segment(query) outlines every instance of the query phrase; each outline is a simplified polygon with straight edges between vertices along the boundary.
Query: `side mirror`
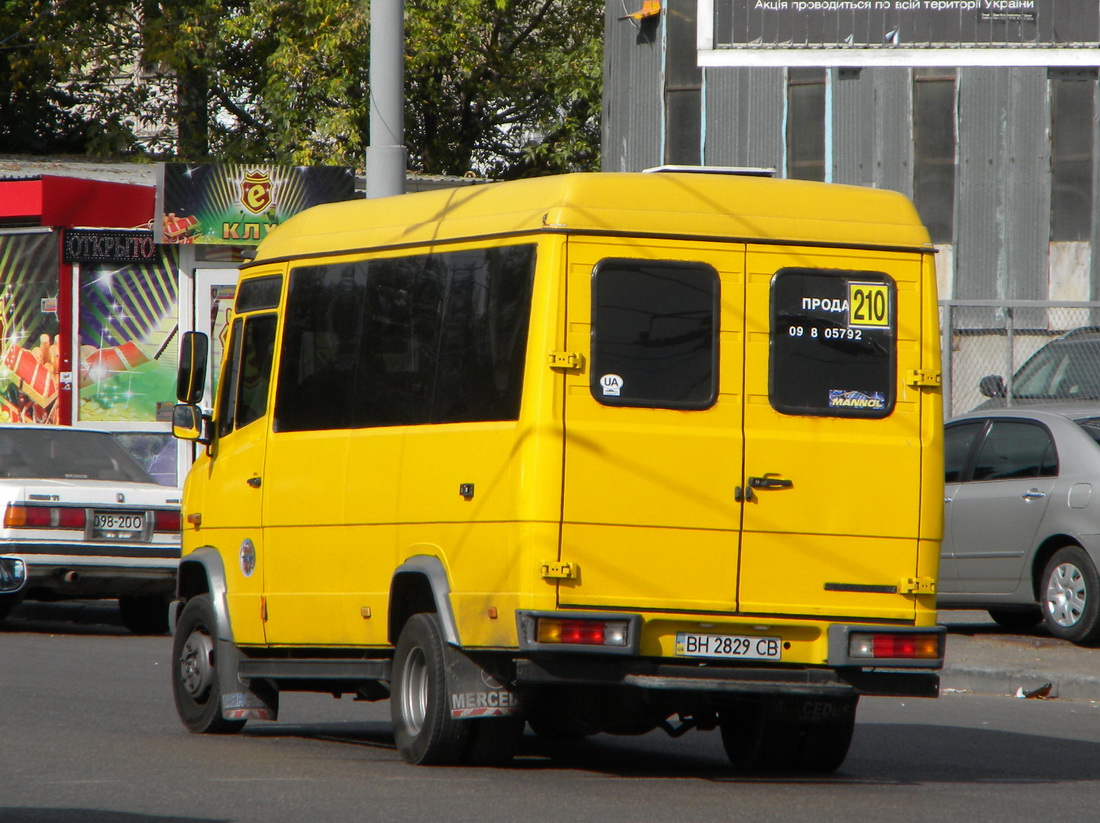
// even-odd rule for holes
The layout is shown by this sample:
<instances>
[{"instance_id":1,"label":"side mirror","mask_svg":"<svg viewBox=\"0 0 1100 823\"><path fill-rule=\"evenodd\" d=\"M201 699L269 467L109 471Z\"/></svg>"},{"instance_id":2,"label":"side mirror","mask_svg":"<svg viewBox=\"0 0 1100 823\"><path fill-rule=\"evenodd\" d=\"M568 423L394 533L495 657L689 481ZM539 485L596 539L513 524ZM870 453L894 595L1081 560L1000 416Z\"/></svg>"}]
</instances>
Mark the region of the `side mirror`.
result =
<instances>
[{"instance_id":1,"label":"side mirror","mask_svg":"<svg viewBox=\"0 0 1100 823\"><path fill-rule=\"evenodd\" d=\"M185 332L182 337L179 358L176 395L179 402L185 404L196 404L202 399L205 386L209 347L209 339L206 334L199 332Z\"/></svg>"},{"instance_id":2,"label":"side mirror","mask_svg":"<svg viewBox=\"0 0 1100 823\"><path fill-rule=\"evenodd\" d=\"M1006 389L1003 377L1000 375L988 375L981 378L979 382L979 390L982 395L991 398L1001 398L1006 397Z\"/></svg>"},{"instance_id":3,"label":"side mirror","mask_svg":"<svg viewBox=\"0 0 1100 823\"><path fill-rule=\"evenodd\" d=\"M20 558L5 556L0 558L0 593L14 593L22 588L26 580L26 569L25 562Z\"/></svg>"},{"instance_id":4,"label":"side mirror","mask_svg":"<svg viewBox=\"0 0 1100 823\"><path fill-rule=\"evenodd\" d=\"M179 439L207 444L210 440L206 435L206 425L208 420L197 405L193 404L182 403L173 406L172 431L173 436Z\"/></svg>"}]
</instances>

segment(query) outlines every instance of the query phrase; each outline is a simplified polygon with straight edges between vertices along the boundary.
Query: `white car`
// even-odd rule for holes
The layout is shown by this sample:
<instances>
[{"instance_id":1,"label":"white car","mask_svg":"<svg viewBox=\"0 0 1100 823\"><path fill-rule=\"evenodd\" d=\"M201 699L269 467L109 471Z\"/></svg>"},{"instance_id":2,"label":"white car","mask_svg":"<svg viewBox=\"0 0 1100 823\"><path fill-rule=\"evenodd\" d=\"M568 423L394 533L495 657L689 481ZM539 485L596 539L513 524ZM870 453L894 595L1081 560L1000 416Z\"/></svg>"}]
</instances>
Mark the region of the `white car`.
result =
<instances>
[{"instance_id":1,"label":"white car","mask_svg":"<svg viewBox=\"0 0 1100 823\"><path fill-rule=\"evenodd\" d=\"M4 512L0 537L0 554L17 555L26 562L26 583L20 594L0 594L0 620L22 599L47 600L118 598L123 624L136 634L160 634L168 630L168 605L174 593L180 550L180 488L161 485L109 433L61 426L26 426L0 425L0 508Z\"/></svg>"}]
</instances>

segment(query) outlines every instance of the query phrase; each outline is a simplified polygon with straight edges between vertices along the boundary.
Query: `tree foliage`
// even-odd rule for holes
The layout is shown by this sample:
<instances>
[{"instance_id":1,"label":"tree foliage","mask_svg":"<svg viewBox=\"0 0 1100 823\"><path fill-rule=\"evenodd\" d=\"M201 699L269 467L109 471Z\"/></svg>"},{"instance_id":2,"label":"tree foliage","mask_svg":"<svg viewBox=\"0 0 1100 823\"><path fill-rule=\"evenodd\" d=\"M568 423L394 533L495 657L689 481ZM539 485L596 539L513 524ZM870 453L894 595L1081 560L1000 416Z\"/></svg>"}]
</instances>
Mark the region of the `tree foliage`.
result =
<instances>
[{"instance_id":1,"label":"tree foliage","mask_svg":"<svg viewBox=\"0 0 1100 823\"><path fill-rule=\"evenodd\" d=\"M0 153L80 153L101 156L362 166L369 131L369 2L344 0L144 0L0 0ZM412 169L432 174L461 174L472 170L488 176L509 177L598 167L602 45L602 3L587 0L406 0L406 140Z\"/></svg>"}]
</instances>

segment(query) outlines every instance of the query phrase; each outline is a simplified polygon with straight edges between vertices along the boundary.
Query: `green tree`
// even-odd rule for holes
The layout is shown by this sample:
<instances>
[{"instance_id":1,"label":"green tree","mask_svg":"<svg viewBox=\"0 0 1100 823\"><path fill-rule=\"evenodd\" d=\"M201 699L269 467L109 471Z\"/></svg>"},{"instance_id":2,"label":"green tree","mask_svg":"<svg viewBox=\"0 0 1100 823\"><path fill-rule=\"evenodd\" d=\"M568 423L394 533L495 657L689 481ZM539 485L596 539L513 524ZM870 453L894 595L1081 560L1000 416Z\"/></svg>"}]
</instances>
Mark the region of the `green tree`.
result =
<instances>
[{"instance_id":1,"label":"green tree","mask_svg":"<svg viewBox=\"0 0 1100 823\"><path fill-rule=\"evenodd\" d=\"M146 155L150 158L362 165L368 133L369 2L342 0L184 0L136 3L117 0L0 0L0 92L7 92L13 105L0 104L0 151L21 153L80 152L104 156ZM473 170L496 178L598 167L603 4L587 0L406 0L406 136L411 168L430 174L460 174Z\"/></svg>"}]
</instances>

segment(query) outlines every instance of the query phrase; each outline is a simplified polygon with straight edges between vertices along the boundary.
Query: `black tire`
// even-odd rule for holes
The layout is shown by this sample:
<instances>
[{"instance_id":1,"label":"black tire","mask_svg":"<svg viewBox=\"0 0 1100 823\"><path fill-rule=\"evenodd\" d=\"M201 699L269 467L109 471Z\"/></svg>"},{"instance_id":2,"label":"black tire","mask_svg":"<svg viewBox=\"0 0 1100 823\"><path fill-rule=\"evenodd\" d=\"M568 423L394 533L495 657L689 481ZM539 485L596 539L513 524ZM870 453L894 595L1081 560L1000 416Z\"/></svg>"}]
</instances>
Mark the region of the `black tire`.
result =
<instances>
[{"instance_id":1,"label":"black tire","mask_svg":"<svg viewBox=\"0 0 1100 823\"><path fill-rule=\"evenodd\" d=\"M858 696L839 698L776 698L737 702L720 711L720 729L724 748L733 768L738 771L794 771L824 773L835 771L844 762L849 749L854 729Z\"/></svg>"},{"instance_id":2,"label":"black tire","mask_svg":"<svg viewBox=\"0 0 1100 823\"><path fill-rule=\"evenodd\" d=\"M216 649L216 617L210 596L203 594L188 600L179 618L173 640L172 672L173 692L178 715L185 726L194 733L225 734L238 732L245 726L246 720L226 720L222 715L222 696L218 675Z\"/></svg>"},{"instance_id":3,"label":"black tire","mask_svg":"<svg viewBox=\"0 0 1100 823\"><path fill-rule=\"evenodd\" d=\"M403 759L412 764L427 765L456 765L463 761L470 739L471 726L478 721L462 721L452 718L447 702L446 686L445 643L436 614L418 613L409 618L401 632L395 650L391 696L391 715L397 749Z\"/></svg>"},{"instance_id":4,"label":"black tire","mask_svg":"<svg viewBox=\"0 0 1100 823\"><path fill-rule=\"evenodd\" d=\"M1037 607L1030 609L1018 610L989 609L988 612L993 621L1006 630L1016 632L1022 632L1029 631L1043 621L1043 614L1041 609Z\"/></svg>"},{"instance_id":5,"label":"black tire","mask_svg":"<svg viewBox=\"0 0 1100 823\"><path fill-rule=\"evenodd\" d=\"M137 635L163 635L168 633L169 623L168 601L163 597L155 595L132 595L119 597L119 606L122 623L128 630Z\"/></svg>"},{"instance_id":6,"label":"black tire","mask_svg":"<svg viewBox=\"0 0 1100 823\"><path fill-rule=\"evenodd\" d=\"M1041 583L1040 594L1043 617L1047 627L1053 635L1076 643L1087 644L1100 640L1100 578L1090 556L1080 546L1068 546L1055 553L1045 567Z\"/></svg>"},{"instance_id":7,"label":"black tire","mask_svg":"<svg viewBox=\"0 0 1100 823\"><path fill-rule=\"evenodd\" d=\"M22 597L20 593L14 593L10 594L0 594L0 621L6 619L14 608L20 603Z\"/></svg>"}]
</instances>

